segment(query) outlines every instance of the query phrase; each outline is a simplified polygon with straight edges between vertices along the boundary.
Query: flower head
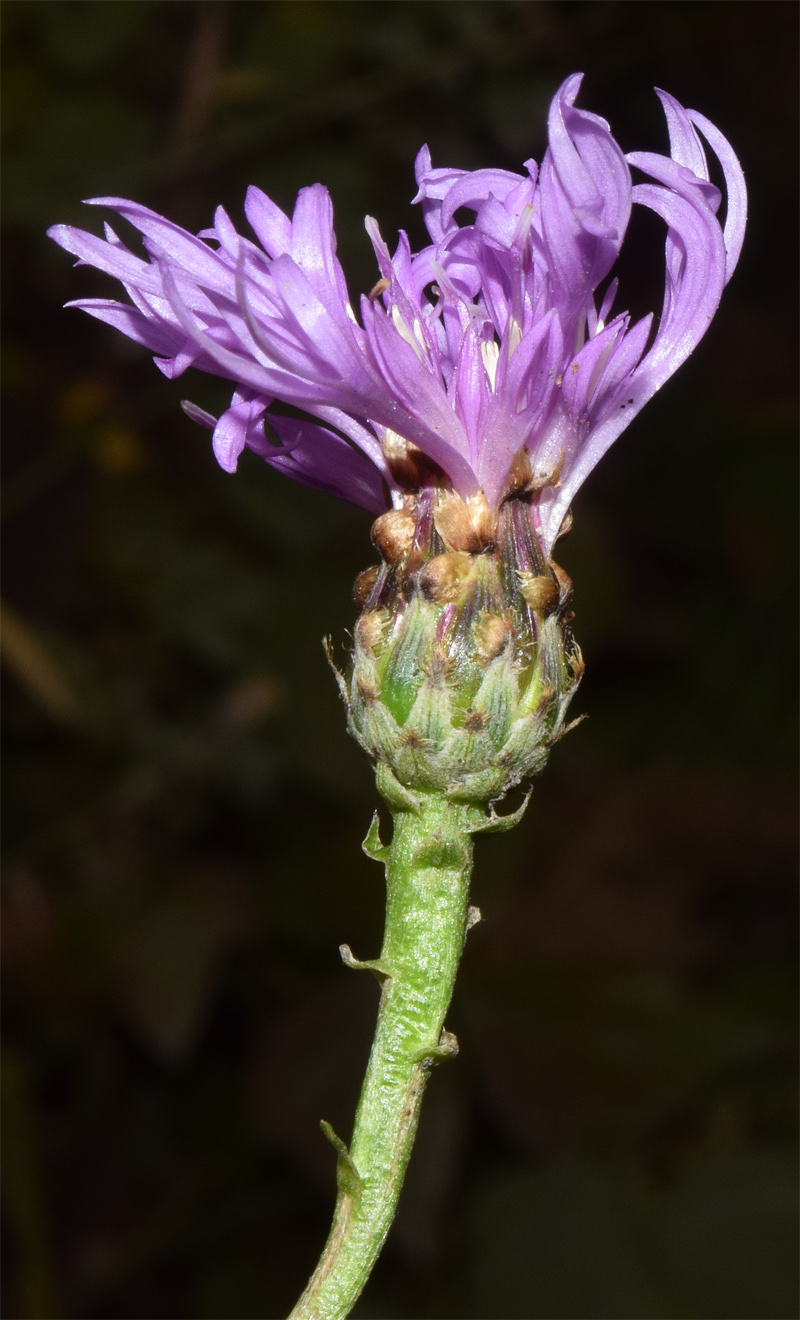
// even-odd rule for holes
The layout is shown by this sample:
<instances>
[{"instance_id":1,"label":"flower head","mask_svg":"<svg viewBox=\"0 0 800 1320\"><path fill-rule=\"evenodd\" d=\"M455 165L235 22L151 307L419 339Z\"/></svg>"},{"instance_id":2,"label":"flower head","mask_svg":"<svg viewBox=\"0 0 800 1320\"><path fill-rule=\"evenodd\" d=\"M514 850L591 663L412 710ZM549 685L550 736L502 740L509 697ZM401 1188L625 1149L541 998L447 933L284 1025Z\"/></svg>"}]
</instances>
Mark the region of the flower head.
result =
<instances>
[{"instance_id":1,"label":"flower head","mask_svg":"<svg viewBox=\"0 0 800 1320\"><path fill-rule=\"evenodd\" d=\"M236 382L232 403L219 420L187 402L187 414L213 431L214 452L223 468L232 472L245 445L290 477L379 511L401 506L410 481L450 486L465 502L482 492L490 509L527 482L533 531L548 555L576 491L611 443L700 342L739 257L747 215L743 174L729 143L709 121L661 91L672 154L622 153L604 119L574 106L582 75L572 75L560 88L549 107L548 146L540 169L529 159L525 171L436 169L425 146L416 161L417 196L432 243L415 255L404 232L392 256L372 218L366 221L381 276L370 296L362 298L358 322L336 254L331 199L320 183L300 190L291 220L256 186L248 190L244 211L258 242L239 234L223 208L216 211L214 227L195 237L140 204L115 198L91 199L121 215L142 232L148 260L137 257L107 225L105 241L72 226L54 225L49 235L78 258L120 279L131 302L87 298L73 303L151 349L163 374L175 378L190 365ZM613 310L618 282L606 283L623 242L633 202L654 210L666 223L664 303L657 325ZM719 158L728 191L724 228L717 219L721 193L711 183L700 133ZM304 410L307 419L290 418L270 410L276 400ZM632 184L631 165L651 181Z\"/></svg>"}]
</instances>

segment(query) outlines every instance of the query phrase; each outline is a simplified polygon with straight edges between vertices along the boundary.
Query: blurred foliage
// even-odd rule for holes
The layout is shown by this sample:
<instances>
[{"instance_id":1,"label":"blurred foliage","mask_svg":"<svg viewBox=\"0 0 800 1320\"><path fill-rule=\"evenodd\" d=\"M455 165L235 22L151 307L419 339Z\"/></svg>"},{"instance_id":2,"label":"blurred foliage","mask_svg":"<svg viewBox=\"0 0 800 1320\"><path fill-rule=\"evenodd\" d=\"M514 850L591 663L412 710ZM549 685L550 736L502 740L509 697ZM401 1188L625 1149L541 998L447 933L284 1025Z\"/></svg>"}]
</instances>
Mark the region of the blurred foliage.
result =
<instances>
[{"instance_id":1,"label":"blurred foliage","mask_svg":"<svg viewBox=\"0 0 800 1320\"><path fill-rule=\"evenodd\" d=\"M543 150L547 101L566 73L586 68L585 104L607 116L625 149L664 149L655 83L712 117L739 149L752 191L752 217L743 261L703 347L611 452L580 497L562 559L576 581L577 630L589 663L578 705L593 717L557 749L522 828L479 847L475 891L486 921L471 937L451 1018L463 1053L433 1081L398 1222L357 1313L366 1316L785 1318L796 1313L794 1053L796 366L796 6L774 3L409 2L177 3L172 0L5 0L4 23L5 795L4 1315L11 1317L261 1317L285 1314L316 1259L332 1207L335 1168L317 1120L347 1132L370 1037L377 996L337 963L342 940L369 957L381 938L381 875L358 849L374 803L369 769L348 737L319 638L346 645L352 579L370 558L367 515L284 482L247 454L235 480L222 473L145 352L60 304L109 287L43 238L48 223L82 220L81 197L130 194L198 230L222 201L237 218L250 181L290 208L297 188L319 178L333 190L341 254L354 292L375 282L362 215L421 239L419 215L409 211L415 150L428 140L436 163L509 166ZM662 235L639 217L622 265L626 301L637 314L660 301ZM217 411L228 394L221 382L188 376L184 390Z\"/></svg>"}]
</instances>

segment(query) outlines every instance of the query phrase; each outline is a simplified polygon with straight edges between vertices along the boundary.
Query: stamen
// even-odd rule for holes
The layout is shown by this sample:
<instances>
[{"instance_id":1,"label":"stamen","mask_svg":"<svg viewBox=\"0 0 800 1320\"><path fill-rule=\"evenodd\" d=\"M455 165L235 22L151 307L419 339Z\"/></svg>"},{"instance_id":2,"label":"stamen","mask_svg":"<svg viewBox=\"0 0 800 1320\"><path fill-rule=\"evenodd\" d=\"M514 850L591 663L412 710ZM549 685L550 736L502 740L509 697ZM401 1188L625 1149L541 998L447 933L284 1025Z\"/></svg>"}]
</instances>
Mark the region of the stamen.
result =
<instances>
[{"instance_id":1,"label":"stamen","mask_svg":"<svg viewBox=\"0 0 800 1320\"><path fill-rule=\"evenodd\" d=\"M495 389L497 366L499 358L499 346L495 340L481 342L480 347L481 354L488 379L493 393Z\"/></svg>"},{"instance_id":2,"label":"stamen","mask_svg":"<svg viewBox=\"0 0 800 1320\"><path fill-rule=\"evenodd\" d=\"M404 320L396 304L391 307L391 316L396 329L403 339L411 346L419 360L423 362L423 357L418 340L413 333Z\"/></svg>"}]
</instances>

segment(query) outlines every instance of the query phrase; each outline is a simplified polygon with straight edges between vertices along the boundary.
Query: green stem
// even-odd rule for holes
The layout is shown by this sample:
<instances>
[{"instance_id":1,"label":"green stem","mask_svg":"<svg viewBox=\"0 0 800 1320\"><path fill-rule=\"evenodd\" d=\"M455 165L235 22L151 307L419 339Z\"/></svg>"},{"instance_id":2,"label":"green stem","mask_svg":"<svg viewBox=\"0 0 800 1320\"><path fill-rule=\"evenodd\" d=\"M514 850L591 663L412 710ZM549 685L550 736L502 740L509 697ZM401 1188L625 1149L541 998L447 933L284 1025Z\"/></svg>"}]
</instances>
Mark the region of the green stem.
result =
<instances>
[{"instance_id":1,"label":"green stem","mask_svg":"<svg viewBox=\"0 0 800 1320\"><path fill-rule=\"evenodd\" d=\"M416 1131L422 1097L432 1064L457 1050L456 1038L442 1031L468 926L468 891L472 861L471 834L485 817L476 808L423 794L418 809L397 811L391 845L380 849L374 825L366 844L367 852L386 863L387 907L384 940L380 960L359 965L343 945L344 961L373 970L384 982L374 1042L356 1116L350 1150L324 1125L339 1154L337 1175L339 1191L332 1227L322 1258L289 1320L344 1320L362 1291L392 1223Z\"/></svg>"}]
</instances>

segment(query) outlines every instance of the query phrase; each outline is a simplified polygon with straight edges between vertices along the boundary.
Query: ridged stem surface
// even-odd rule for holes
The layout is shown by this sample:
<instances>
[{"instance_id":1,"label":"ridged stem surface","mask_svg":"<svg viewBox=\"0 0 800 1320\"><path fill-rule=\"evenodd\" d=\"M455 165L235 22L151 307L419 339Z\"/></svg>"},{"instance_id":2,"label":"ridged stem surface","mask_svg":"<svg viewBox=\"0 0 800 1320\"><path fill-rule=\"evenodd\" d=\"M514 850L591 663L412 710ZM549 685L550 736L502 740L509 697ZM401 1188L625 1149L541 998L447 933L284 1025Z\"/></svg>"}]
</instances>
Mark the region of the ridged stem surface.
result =
<instances>
[{"instance_id":1,"label":"ridged stem surface","mask_svg":"<svg viewBox=\"0 0 800 1320\"><path fill-rule=\"evenodd\" d=\"M381 849L374 827L365 846L370 855L385 862L387 887L386 925L381 957L373 963L358 964L343 947L344 960L370 969L382 978L382 995L376 1032L355 1121L350 1151L328 1131L339 1152L337 1175L339 1190L331 1231L323 1255L290 1320L344 1320L367 1282L392 1222L414 1140L424 1088L433 1063L457 1050L455 1039L442 1032L468 923L468 891L472 860L471 834L483 812L433 795L421 795L419 810L397 811L391 845Z\"/></svg>"}]
</instances>

